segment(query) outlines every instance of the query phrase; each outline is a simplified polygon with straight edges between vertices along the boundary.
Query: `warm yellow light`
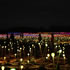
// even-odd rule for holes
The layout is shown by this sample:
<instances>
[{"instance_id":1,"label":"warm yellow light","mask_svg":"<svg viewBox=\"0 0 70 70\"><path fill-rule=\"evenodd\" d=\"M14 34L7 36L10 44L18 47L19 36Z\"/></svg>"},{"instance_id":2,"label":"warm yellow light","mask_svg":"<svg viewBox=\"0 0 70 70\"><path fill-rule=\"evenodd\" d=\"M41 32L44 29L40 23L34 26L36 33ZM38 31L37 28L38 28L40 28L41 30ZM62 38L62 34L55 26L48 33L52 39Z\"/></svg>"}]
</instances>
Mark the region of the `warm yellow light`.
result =
<instances>
[{"instance_id":1,"label":"warm yellow light","mask_svg":"<svg viewBox=\"0 0 70 70\"><path fill-rule=\"evenodd\" d=\"M16 58L16 56L18 54L14 54Z\"/></svg>"},{"instance_id":2,"label":"warm yellow light","mask_svg":"<svg viewBox=\"0 0 70 70\"><path fill-rule=\"evenodd\" d=\"M48 45L49 44L45 44L46 48Z\"/></svg>"},{"instance_id":3,"label":"warm yellow light","mask_svg":"<svg viewBox=\"0 0 70 70\"><path fill-rule=\"evenodd\" d=\"M28 63L31 61L27 60L27 64Z\"/></svg>"},{"instance_id":4,"label":"warm yellow light","mask_svg":"<svg viewBox=\"0 0 70 70\"><path fill-rule=\"evenodd\" d=\"M49 52L49 49L48 50Z\"/></svg>"},{"instance_id":5,"label":"warm yellow light","mask_svg":"<svg viewBox=\"0 0 70 70\"><path fill-rule=\"evenodd\" d=\"M63 47L63 50L65 50L65 47Z\"/></svg>"},{"instance_id":6,"label":"warm yellow light","mask_svg":"<svg viewBox=\"0 0 70 70\"><path fill-rule=\"evenodd\" d=\"M48 57L45 58L48 59Z\"/></svg>"},{"instance_id":7,"label":"warm yellow light","mask_svg":"<svg viewBox=\"0 0 70 70\"><path fill-rule=\"evenodd\" d=\"M22 48L19 49L22 50Z\"/></svg>"},{"instance_id":8,"label":"warm yellow light","mask_svg":"<svg viewBox=\"0 0 70 70\"><path fill-rule=\"evenodd\" d=\"M23 47L23 51L25 48L26 47Z\"/></svg>"},{"instance_id":9,"label":"warm yellow light","mask_svg":"<svg viewBox=\"0 0 70 70\"><path fill-rule=\"evenodd\" d=\"M59 53L62 53L62 50L59 50Z\"/></svg>"},{"instance_id":10,"label":"warm yellow light","mask_svg":"<svg viewBox=\"0 0 70 70\"><path fill-rule=\"evenodd\" d=\"M9 42L10 44L12 43L10 42Z\"/></svg>"},{"instance_id":11,"label":"warm yellow light","mask_svg":"<svg viewBox=\"0 0 70 70\"><path fill-rule=\"evenodd\" d=\"M50 54L47 54L48 57L50 57Z\"/></svg>"},{"instance_id":12,"label":"warm yellow light","mask_svg":"<svg viewBox=\"0 0 70 70\"><path fill-rule=\"evenodd\" d=\"M56 53L51 53L51 55L54 59L55 54Z\"/></svg>"},{"instance_id":13,"label":"warm yellow light","mask_svg":"<svg viewBox=\"0 0 70 70\"><path fill-rule=\"evenodd\" d=\"M29 56L31 54L28 53L27 55Z\"/></svg>"},{"instance_id":14,"label":"warm yellow light","mask_svg":"<svg viewBox=\"0 0 70 70\"><path fill-rule=\"evenodd\" d=\"M34 45L35 44L32 44L32 48Z\"/></svg>"},{"instance_id":15,"label":"warm yellow light","mask_svg":"<svg viewBox=\"0 0 70 70\"><path fill-rule=\"evenodd\" d=\"M7 48L7 46L4 47Z\"/></svg>"},{"instance_id":16,"label":"warm yellow light","mask_svg":"<svg viewBox=\"0 0 70 70\"><path fill-rule=\"evenodd\" d=\"M4 70L5 70L5 66L2 66L1 69Z\"/></svg>"},{"instance_id":17,"label":"warm yellow light","mask_svg":"<svg viewBox=\"0 0 70 70\"><path fill-rule=\"evenodd\" d=\"M56 44L55 48L59 47L57 46Z\"/></svg>"},{"instance_id":18,"label":"warm yellow light","mask_svg":"<svg viewBox=\"0 0 70 70\"><path fill-rule=\"evenodd\" d=\"M31 51L31 48L30 49Z\"/></svg>"},{"instance_id":19,"label":"warm yellow light","mask_svg":"<svg viewBox=\"0 0 70 70\"><path fill-rule=\"evenodd\" d=\"M63 55L65 53L63 50Z\"/></svg>"},{"instance_id":20,"label":"warm yellow light","mask_svg":"<svg viewBox=\"0 0 70 70\"><path fill-rule=\"evenodd\" d=\"M65 54L63 54L63 57L65 57Z\"/></svg>"},{"instance_id":21,"label":"warm yellow light","mask_svg":"<svg viewBox=\"0 0 70 70\"><path fill-rule=\"evenodd\" d=\"M6 57L4 57L4 60L6 60Z\"/></svg>"},{"instance_id":22,"label":"warm yellow light","mask_svg":"<svg viewBox=\"0 0 70 70\"><path fill-rule=\"evenodd\" d=\"M22 65L19 67L22 69L25 67Z\"/></svg>"},{"instance_id":23,"label":"warm yellow light","mask_svg":"<svg viewBox=\"0 0 70 70\"><path fill-rule=\"evenodd\" d=\"M4 48L4 46L1 47Z\"/></svg>"},{"instance_id":24,"label":"warm yellow light","mask_svg":"<svg viewBox=\"0 0 70 70\"><path fill-rule=\"evenodd\" d=\"M10 49L7 50L10 51Z\"/></svg>"},{"instance_id":25,"label":"warm yellow light","mask_svg":"<svg viewBox=\"0 0 70 70\"><path fill-rule=\"evenodd\" d=\"M40 43L37 44L40 45Z\"/></svg>"},{"instance_id":26,"label":"warm yellow light","mask_svg":"<svg viewBox=\"0 0 70 70\"><path fill-rule=\"evenodd\" d=\"M20 61L21 62L24 60L21 58Z\"/></svg>"},{"instance_id":27,"label":"warm yellow light","mask_svg":"<svg viewBox=\"0 0 70 70\"><path fill-rule=\"evenodd\" d=\"M58 47L60 48L60 44Z\"/></svg>"},{"instance_id":28,"label":"warm yellow light","mask_svg":"<svg viewBox=\"0 0 70 70\"><path fill-rule=\"evenodd\" d=\"M13 50L13 46L11 49Z\"/></svg>"},{"instance_id":29,"label":"warm yellow light","mask_svg":"<svg viewBox=\"0 0 70 70\"><path fill-rule=\"evenodd\" d=\"M29 50L31 53L31 48Z\"/></svg>"},{"instance_id":30,"label":"warm yellow light","mask_svg":"<svg viewBox=\"0 0 70 70\"><path fill-rule=\"evenodd\" d=\"M64 58L65 59L66 59L65 55Z\"/></svg>"},{"instance_id":31,"label":"warm yellow light","mask_svg":"<svg viewBox=\"0 0 70 70\"><path fill-rule=\"evenodd\" d=\"M20 52L19 48L18 50L17 48L17 52Z\"/></svg>"}]
</instances>

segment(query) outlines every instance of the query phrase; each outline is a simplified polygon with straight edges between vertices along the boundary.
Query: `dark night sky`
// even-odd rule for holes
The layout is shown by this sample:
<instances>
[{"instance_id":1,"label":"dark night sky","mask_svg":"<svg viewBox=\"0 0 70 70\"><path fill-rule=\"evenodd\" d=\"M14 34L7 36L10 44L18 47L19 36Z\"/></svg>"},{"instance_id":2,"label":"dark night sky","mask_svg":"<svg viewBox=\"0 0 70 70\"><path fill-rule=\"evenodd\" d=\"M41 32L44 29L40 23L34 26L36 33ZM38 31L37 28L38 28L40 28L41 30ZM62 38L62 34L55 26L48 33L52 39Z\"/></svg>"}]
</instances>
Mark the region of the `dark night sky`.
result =
<instances>
[{"instance_id":1,"label":"dark night sky","mask_svg":"<svg viewBox=\"0 0 70 70\"><path fill-rule=\"evenodd\" d=\"M52 27L50 26L64 26L62 25L67 26L68 23L67 20L64 20L68 18L65 18L64 7L64 1L58 2L55 1L57 0L48 0L47 2L43 2L39 1L41 2L31 1L32 2L28 1L25 0L24 2L18 2L20 1L14 2L1 2L0 4L1 6L0 7L1 11L0 9L1 13L0 20L0 30L3 30L11 28L22 27L26 27L37 28L41 28L39 27L47 29Z\"/></svg>"}]
</instances>

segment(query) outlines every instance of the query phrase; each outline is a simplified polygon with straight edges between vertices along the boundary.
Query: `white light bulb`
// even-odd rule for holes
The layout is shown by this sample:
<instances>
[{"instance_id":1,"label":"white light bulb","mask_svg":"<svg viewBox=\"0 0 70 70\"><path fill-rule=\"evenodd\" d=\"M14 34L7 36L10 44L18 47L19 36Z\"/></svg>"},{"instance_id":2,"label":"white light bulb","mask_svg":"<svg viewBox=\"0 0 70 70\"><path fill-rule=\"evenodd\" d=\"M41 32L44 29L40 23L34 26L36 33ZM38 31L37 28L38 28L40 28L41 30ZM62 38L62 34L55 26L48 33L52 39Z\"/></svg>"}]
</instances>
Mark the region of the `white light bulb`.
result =
<instances>
[{"instance_id":1,"label":"white light bulb","mask_svg":"<svg viewBox=\"0 0 70 70\"><path fill-rule=\"evenodd\" d=\"M63 49L64 50L65 50L64 46Z\"/></svg>"},{"instance_id":2,"label":"white light bulb","mask_svg":"<svg viewBox=\"0 0 70 70\"><path fill-rule=\"evenodd\" d=\"M40 45L40 43L37 44Z\"/></svg>"},{"instance_id":3,"label":"white light bulb","mask_svg":"<svg viewBox=\"0 0 70 70\"><path fill-rule=\"evenodd\" d=\"M49 44L45 44L46 48L48 45Z\"/></svg>"},{"instance_id":4,"label":"white light bulb","mask_svg":"<svg viewBox=\"0 0 70 70\"><path fill-rule=\"evenodd\" d=\"M65 53L64 50L63 53Z\"/></svg>"},{"instance_id":5,"label":"white light bulb","mask_svg":"<svg viewBox=\"0 0 70 70\"><path fill-rule=\"evenodd\" d=\"M58 47L60 48L60 44Z\"/></svg>"},{"instance_id":6,"label":"white light bulb","mask_svg":"<svg viewBox=\"0 0 70 70\"><path fill-rule=\"evenodd\" d=\"M29 56L31 54L28 53L27 55Z\"/></svg>"},{"instance_id":7,"label":"white light bulb","mask_svg":"<svg viewBox=\"0 0 70 70\"><path fill-rule=\"evenodd\" d=\"M10 42L9 42L10 44L12 43Z\"/></svg>"},{"instance_id":8,"label":"white light bulb","mask_svg":"<svg viewBox=\"0 0 70 70\"><path fill-rule=\"evenodd\" d=\"M21 62L24 60L21 58L20 61Z\"/></svg>"},{"instance_id":9,"label":"white light bulb","mask_svg":"<svg viewBox=\"0 0 70 70\"><path fill-rule=\"evenodd\" d=\"M7 41L4 41L4 45L6 42Z\"/></svg>"},{"instance_id":10,"label":"white light bulb","mask_svg":"<svg viewBox=\"0 0 70 70\"><path fill-rule=\"evenodd\" d=\"M49 52L49 49L48 50Z\"/></svg>"},{"instance_id":11,"label":"white light bulb","mask_svg":"<svg viewBox=\"0 0 70 70\"><path fill-rule=\"evenodd\" d=\"M27 60L27 64L28 63L31 61Z\"/></svg>"},{"instance_id":12,"label":"white light bulb","mask_svg":"<svg viewBox=\"0 0 70 70\"><path fill-rule=\"evenodd\" d=\"M59 50L59 53L63 52L61 51L63 50Z\"/></svg>"},{"instance_id":13,"label":"white light bulb","mask_svg":"<svg viewBox=\"0 0 70 70\"><path fill-rule=\"evenodd\" d=\"M7 46L4 47L7 48Z\"/></svg>"},{"instance_id":14,"label":"white light bulb","mask_svg":"<svg viewBox=\"0 0 70 70\"><path fill-rule=\"evenodd\" d=\"M19 49L22 50L22 48Z\"/></svg>"},{"instance_id":15,"label":"white light bulb","mask_svg":"<svg viewBox=\"0 0 70 70\"><path fill-rule=\"evenodd\" d=\"M35 44L32 44L32 48L34 45Z\"/></svg>"},{"instance_id":16,"label":"white light bulb","mask_svg":"<svg viewBox=\"0 0 70 70\"><path fill-rule=\"evenodd\" d=\"M4 46L1 47L4 48Z\"/></svg>"},{"instance_id":17,"label":"white light bulb","mask_svg":"<svg viewBox=\"0 0 70 70\"><path fill-rule=\"evenodd\" d=\"M58 47L56 44L56 49Z\"/></svg>"},{"instance_id":18,"label":"white light bulb","mask_svg":"<svg viewBox=\"0 0 70 70\"><path fill-rule=\"evenodd\" d=\"M16 58L16 56L18 54L14 54Z\"/></svg>"},{"instance_id":19,"label":"white light bulb","mask_svg":"<svg viewBox=\"0 0 70 70\"><path fill-rule=\"evenodd\" d=\"M22 65L19 67L22 69L25 67Z\"/></svg>"},{"instance_id":20,"label":"white light bulb","mask_svg":"<svg viewBox=\"0 0 70 70\"><path fill-rule=\"evenodd\" d=\"M31 48L29 50L31 53Z\"/></svg>"},{"instance_id":21,"label":"white light bulb","mask_svg":"<svg viewBox=\"0 0 70 70\"><path fill-rule=\"evenodd\" d=\"M5 70L5 66L2 66L1 69L4 70Z\"/></svg>"},{"instance_id":22,"label":"white light bulb","mask_svg":"<svg viewBox=\"0 0 70 70\"><path fill-rule=\"evenodd\" d=\"M63 57L65 57L65 54L63 54Z\"/></svg>"},{"instance_id":23,"label":"white light bulb","mask_svg":"<svg viewBox=\"0 0 70 70\"><path fill-rule=\"evenodd\" d=\"M65 55L64 58L65 59L66 59Z\"/></svg>"},{"instance_id":24,"label":"white light bulb","mask_svg":"<svg viewBox=\"0 0 70 70\"><path fill-rule=\"evenodd\" d=\"M45 58L48 59L48 57Z\"/></svg>"},{"instance_id":25,"label":"white light bulb","mask_svg":"<svg viewBox=\"0 0 70 70\"><path fill-rule=\"evenodd\" d=\"M47 54L48 57L50 57L50 54Z\"/></svg>"},{"instance_id":26,"label":"white light bulb","mask_svg":"<svg viewBox=\"0 0 70 70\"><path fill-rule=\"evenodd\" d=\"M51 53L51 56L54 57L55 55L55 53Z\"/></svg>"},{"instance_id":27,"label":"white light bulb","mask_svg":"<svg viewBox=\"0 0 70 70\"><path fill-rule=\"evenodd\" d=\"M6 60L6 57L4 57L4 60Z\"/></svg>"},{"instance_id":28,"label":"white light bulb","mask_svg":"<svg viewBox=\"0 0 70 70\"><path fill-rule=\"evenodd\" d=\"M10 51L10 49L7 50Z\"/></svg>"}]
</instances>

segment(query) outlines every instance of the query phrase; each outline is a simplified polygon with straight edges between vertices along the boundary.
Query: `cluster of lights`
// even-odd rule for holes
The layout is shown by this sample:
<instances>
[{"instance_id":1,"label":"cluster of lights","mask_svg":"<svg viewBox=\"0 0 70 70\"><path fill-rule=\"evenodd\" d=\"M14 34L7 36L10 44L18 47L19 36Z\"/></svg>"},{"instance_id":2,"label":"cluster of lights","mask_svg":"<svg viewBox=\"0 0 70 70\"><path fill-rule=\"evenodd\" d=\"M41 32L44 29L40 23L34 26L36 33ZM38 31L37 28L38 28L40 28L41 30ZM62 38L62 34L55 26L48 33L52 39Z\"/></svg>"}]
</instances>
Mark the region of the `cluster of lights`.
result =
<instances>
[{"instance_id":1,"label":"cluster of lights","mask_svg":"<svg viewBox=\"0 0 70 70\"><path fill-rule=\"evenodd\" d=\"M57 52L60 54L63 53L63 55L61 55L65 58L63 59L67 58L65 56L64 51L61 50L61 49ZM52 58L54 59L55 55L55 53L51 53ZM49 44L45 43L45 47L47 47L48 49L49 52L49 48L48 45ZM46 58L47 60L50 56L50 54L47 54ZM55 42L55 46L56 44L55 48L57 48L57 47L61 48L60 45L58 47ZM38 44L41 50L41 43L38 43ZM21 51L22 49L22 48L18 48L20 49L17 49L17 51ZM25 67L23 65L19 67L22 69ZM24 59L20 58L20 62L24 61L22 60ZM29 48L29 52L31 52L31 49L33 48ZM34 44L32 44L32 47L35 48ZM28 58L30 54L28 52L27 56L28 54ZM25 48L23 45L23 51ZM16 56L18 54L14 54L16 58ZM27 60L27 63L29 63L29 60ZM64 46L63 49L64 50L65 50ZM10 44L12 43L10 42L9 42ZM1 47L4 48L4 46ZM10 49L7 50L10 51ZM3 58L6 59L6 57ZM6 45L5 48L7 47ZM13 49L12 47L11 49ZM18 44L18 41L17 42ZM14 44L15 44L15 43L14 42ZM8 43L8 45L9 45L9 44ZM13 70L13 69L12 68L12 70Z\"/></svg>"}]
</instances>

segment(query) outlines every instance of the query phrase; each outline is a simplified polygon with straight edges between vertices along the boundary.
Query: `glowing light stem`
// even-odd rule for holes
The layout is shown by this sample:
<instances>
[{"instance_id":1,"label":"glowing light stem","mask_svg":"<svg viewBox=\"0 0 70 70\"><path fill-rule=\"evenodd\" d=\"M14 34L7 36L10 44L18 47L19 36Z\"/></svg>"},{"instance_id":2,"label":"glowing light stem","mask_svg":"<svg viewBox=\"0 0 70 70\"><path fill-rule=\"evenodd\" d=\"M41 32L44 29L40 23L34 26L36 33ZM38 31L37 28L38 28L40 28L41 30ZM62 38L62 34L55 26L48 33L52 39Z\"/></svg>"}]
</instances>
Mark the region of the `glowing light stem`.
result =
<instances>
[{"instance_id":1,"label":"glowing light stem","mask_svg":"<svg viewBox=\"0 0 70 70\"><path fill-rule=\"evenodd\" d=\"M39 45L41 56L42 54L42 59L43 57L42 50L41 49L41 45Z\"/></svg>"},{"instance_id":2,"label":"glowing light stem","mask_svg":"<svg viewBox=\"0 0 70 70\"><path fill-rule=\"evenodd\" d=\"M54 56L53 58L53 65L54 63Z\"/></svg>"}]
</instances>

